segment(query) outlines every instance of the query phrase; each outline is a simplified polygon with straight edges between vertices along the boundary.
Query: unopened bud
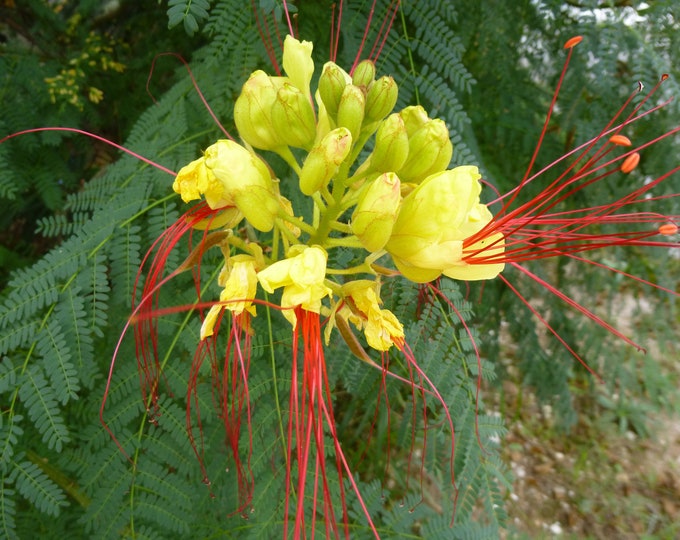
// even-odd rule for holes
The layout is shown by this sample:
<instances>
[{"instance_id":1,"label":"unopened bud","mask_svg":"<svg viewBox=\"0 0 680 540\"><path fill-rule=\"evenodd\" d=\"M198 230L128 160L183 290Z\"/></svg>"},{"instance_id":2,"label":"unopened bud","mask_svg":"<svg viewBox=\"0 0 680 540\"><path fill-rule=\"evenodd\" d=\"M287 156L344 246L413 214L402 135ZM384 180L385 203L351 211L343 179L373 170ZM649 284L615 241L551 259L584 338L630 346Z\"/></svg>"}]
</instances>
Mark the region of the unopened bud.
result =
<instances>
[{"instance_id":1,"label":"unopened bud","mask_svg":"<svg viewBox=\"0 0 680 540\"><path fill-rule=\"evenodd\" d=\"M373 152L370 158L370 162L371 170L383 172L397 171L403 166L407 159L409 152L409 143L405 126L401 116L395 113L386 118L380 125L376 134L375 144Z\"/></svg>"},{"instance_id":2,"label":"unopened bud","mask_svg":"<svg viewBox=\"0 0 680 540\"><path fill-rule=\"evenodd\" d=\"M351 77L341 68L333 62L327 62L324 67L319 79L318 90L321 98L329 116L334 121L337 116L340 100L344 89L347 84L351 83Z\"/></svg>"},{"instance_id":3,"label":"unopened bud","mask_svg":"<svg viewBox=\"0 0 680 540\"><path fill-rule=\"evenodd\" d=\"M357 140L361 131L364 115L366 100L364 92L357 86L350 84L344 88L339 105L337 115L337 125L348 129L352 136L353 140Z\"/></svg>"},{"instance_id":4,"label":"unopened bud","mask_svg":"<svg viewBox=\"0 0 680 540\"><path fill-rule=\"evenodd\" d=\"M374 63L370 60L364 60L357 65L352 76L352 83L357 86L367 88L374 80L376 71Z\"/></svg>"},{"instance_id":5,"label":"unopened bud","mask_svg":"<svg viewBox=\"0 0 680 540\"><path fill-rule=\"evenodd\" d=\"M313 43L306 41L300 41L289 35L287 35L284 41L283 61L282 62L284 70L293 85L302 92L305 97L309 98L310 94L310 84L314 69L314 64L312 58Z\"/></svg>"},{"instance_id":6,"label":"unopened bud","mask_svg":"<svg viewBox=\"0 0 680 540\"><path fill-rule=\"evenodd\" d=\"M349 153L352 145L352 136L347 128L337 128L326 134L320 142L312 148L304 162L299 180L300 184L300 189L304 194L309 196L315 193L327 185Z\"/></svg>"},{"instance_id":7,"label":"unopened bud","mask_svg":"<svg viewBox=\"0 0 680 540\"><path fill-rule=\"evenodd\" d=\"M382 120L386 116L392 111L397 101L398 95L398 86L392 77L384 76L374 81L369 87L366 99L366 118L370 121Z\"/></svg>"},{"instance_id":8,"label":"unopened bud","mask_svg":"<svg viewBox=\"0 0 680 540\"><path fill-rule=\"evenodd\" d=\"M212 204L218 204L222 201L232 201L254 228L264 232L271 230L279 208L278 198L267 166L254 154L234 141L228 140L220 140L205 150L205 166L212 171L216 180L205 193L206 202L213 208L219 207Z\"/></svg>"},{"instance_id":9,"label":"unopened bud","mask_svg":"<svg viewBox=\"0 0 680 540\"><path fill-rule=\"evenodd\" d=\"M396 174L390 172L381 175L364 188L352 216L352 230L364 247L370 252L376 252L383 248L391 236L394 224L396 220L401 199L400 188L400 181Z\"/></svg>"},{"instance_id":10,"label":"unopened bud","mask_svg":"<svg viewBox=\"0 0 680 540\"><path fill-rule=\"evenodd\" d=\"M444 122L439 119L431 119L409 138L409 148L408 157L403 167L397 171L404 182L420 182L432 174L445 170L449 164L453 153L453 147L449 139L449 133Z\"/></svg>"},{"instance_id":11,"label":"unopened bud","mask_svg":"<svg viewBox=\"0 0 680 540\"><path fill-rule=\"evenodd\" d=\"M273 127L286 145L301 148L309 149L315 140L316 128L314 113L309 98L293 85L285 82L277 93L277 97L271 109Z\"/></svg>"},{"instance_id":12,"label":"unopened bud","mask_svg":"<svg viewBox=\"0 0 680 540\"><path fill-rule=\"evenodd\" d=\"M242 91L234 104L234 121L241 137L253 147L265 150L271 150L285 145L272 123L271 112L272 106L275 102L278 90L283 85L284 79L280 77L271 77L259 70L252 74L243 86Z\"/></svg>"},{"instance_id":13,"label":"unopened bud","mask_svg":"<svg viewBox=\"0 0 680 540\"><path fill-rule=\"evenodd\" d=\"M418 105L419 106L409 106L401 110L398 114L400 115L404 122L409 138L413 136L415 132L428 122L429 120L427 113L423 107Z\"/></svg>"}]
</instances>

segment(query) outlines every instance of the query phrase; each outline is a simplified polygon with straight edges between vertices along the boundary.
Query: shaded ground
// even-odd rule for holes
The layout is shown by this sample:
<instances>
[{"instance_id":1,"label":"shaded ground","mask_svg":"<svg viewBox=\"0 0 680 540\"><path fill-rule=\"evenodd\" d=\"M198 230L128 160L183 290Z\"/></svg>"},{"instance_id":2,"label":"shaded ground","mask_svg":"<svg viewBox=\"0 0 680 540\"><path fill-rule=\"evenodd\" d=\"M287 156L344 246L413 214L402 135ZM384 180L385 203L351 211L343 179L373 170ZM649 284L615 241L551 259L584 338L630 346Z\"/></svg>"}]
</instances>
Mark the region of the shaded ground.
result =
<instances>
[{"instance_id":1,"label":"shaded ground","mask_svg":"<svg viewBox=\"0 0 680 540\"><path fill-rule=\"evenodd\" d=\"M680 418L661 416L649 419L653 432L650 439L642 439L629 432L621 434L615 426L603 426L601 422L584 420L567 436L555 432L544 417L540 415L515 423L506 440L506 458L511 464L515 479L514 492L509 495L508 509L511 520L507 538L574 538L629 539L648 538L671 539L680 538Z\"/></svg>"}]
</instances>

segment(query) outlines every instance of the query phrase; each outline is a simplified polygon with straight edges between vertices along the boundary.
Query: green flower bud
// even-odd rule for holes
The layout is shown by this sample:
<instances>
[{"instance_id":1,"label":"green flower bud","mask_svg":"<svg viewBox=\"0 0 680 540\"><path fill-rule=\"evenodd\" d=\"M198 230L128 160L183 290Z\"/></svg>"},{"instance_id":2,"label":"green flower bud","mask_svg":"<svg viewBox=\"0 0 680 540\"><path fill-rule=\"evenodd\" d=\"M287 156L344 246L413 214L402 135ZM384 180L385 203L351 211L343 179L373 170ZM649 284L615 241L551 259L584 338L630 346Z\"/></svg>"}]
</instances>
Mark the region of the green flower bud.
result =
<instances>
[{"instance_id":1,"label":"green flower bud","mask_svg":"<svg viewBox=\"0 0 680 540\"><path fill-rule=\"evenodd\" d=\"M408 157L405 164L397 171L401 179L406 182L418 182L435 173L445 170L449 164L453 153L453 147L449 138L449 133L444 122L438 118L427 122L409 138L409 148Z\"/></svg>"},{"instance_id":2,"label":"green flower bud","mask_svg":"<svg viewBox=\"0 0 680 540\"><path fill-rule=\"evenodd\" d=\"M337 172L340 166L350 152L352 141L351 133L345 128L338 128L331 131L322 138L320 142L312 148L304 162L299 179L301 191L306 195L310 196L326 186Z\"/></svg>"},{"instance_id":3,"label":"green flower bud","mask_svg":"<svg viewBox=\"0 0 680 540\"><path fill-rule=\"evenodd\" d=\"M398 113L403 119L409 138L413 136L417 130L421 128L426 123L430 120L427 113L423 107L418 105L419 106L410 106L403 109Z\"/></svg>"},{"instance_id":4,"label":"green flower bud","mask_svg":"<svg viewBox=\"0 0 680 540\"><path fill-rule=\"evenodd\" d=\"M367 88L373 83L376 71L374 63L370 60L364 60L357 65L352 76L352 83L357 86Z\"/></svg>"},{"instance_id":5,"label":"green flower bud","mask_svg":"<svg viewBox=\"0 0 680 540\"><path fill-rule=\"evenodd\" d=\"M310 84L314 69L314 64L311 57L313 48L313 44L308 41L299 41L288 34L284 41L283 61L282 62L284 70L293 85L299 89L305 97L310 96Z\"/></svg>"},{"instance_id":6,"label":"green flower bud","mask_svg":"<svg viewBox=\"0 0 680 540\"><path fill-rule=\"evenodd\" d=\"M316 125L313 110L309 98L293 85L289 83L284 83L277 93L277 97L272 106L271 114L273 126L284 143L289 146L308 149L312 147L316 134Z\"/></svg>"},{"instance_id":7,"label":"green flower bud","mask_svg":"<svg viewBox=\"0 0 680 540\"><path fill-rule=\"evenodd\" d=\"M242 91L234 104L234 121L241 137L253 147L265 150L271 150L285 145L272 123L271 110L276 99L278 90L282 87L286 79L281 77L271 77L259 69L253 73L243 86Z\"/></svg>"},{"instance_id":8,"label":"green flower bud","mask_svg":"<svg viewBox=\"0 0 680 540\"><path fill-rule=\"evenodd\" d=\"M364 118L365 102L365 94L359 87L352 84L349 84L344 88L339 105L337 115L337 125L348 129L352 136L353 140L357 140L359 136Z\"/></svg>"},{"instance_id":9,"label":"green flower bud","mask_svg":"<svg viewBox=\"0 0 680 540\"><path fill-rule=\"evenodd\" d=\"M392 77L384 76L374 81L368 88L366 100L366 118L370 121L382 120L386 116L392 111L397 101L398 95L398 86Z\"/></svg>"},{"instance_id":10,"label":"green flower bud","mask_svg":"<svg viewBox=\"0 0 680 540\"><path fill-rule=\"evenodd\" d=\"M401 199L400 190L400 181L396 174L389 172L382 175L366 186L360 196L352 217L351 226L353 232L368 251L375 252L383 248L391 236L394 224L396 220Z\"/></svg>"},{"instance_id":11,"label":"green flower bud","mask_svg":"<svg viewBox=\"0 0 680 540\"><path fill-rule=\"evenodd\" d=\"M204 154L206 167L216 179L205 192L206 201L213 208L218 208L221 201L233 202L254 228L264 232L272 230L279 207L279 200L269 171L264 162L246 148L231 140L220 140L207 148Z\"/></svg>"},{"instance_id":12,"label":"green flower bud","mask_svg":"<svg viewBox=\"0 0 680 540\"><path fill-rule=\"evenodd\" d=\"M318 90L329 117L335 121L337 114L340 101L345 86L351 83L351 77L341 68L332 62L327 62L324 67L319 79Z\"/></svg>"},{"instance_id":13,"label":"green flower bud","mask_svg":"<svg viewBox=\"0 0 680 540\"><path fill-rule=\"evenodd\" d=\"M380 125L376 134L375 144L373 152L370 158L370 168L375 171L382 172L398 171L405 163L409 154L409 143L405 126L403 120L400 115L395 113L386 118Z\"/></svg>"}]
</instances>

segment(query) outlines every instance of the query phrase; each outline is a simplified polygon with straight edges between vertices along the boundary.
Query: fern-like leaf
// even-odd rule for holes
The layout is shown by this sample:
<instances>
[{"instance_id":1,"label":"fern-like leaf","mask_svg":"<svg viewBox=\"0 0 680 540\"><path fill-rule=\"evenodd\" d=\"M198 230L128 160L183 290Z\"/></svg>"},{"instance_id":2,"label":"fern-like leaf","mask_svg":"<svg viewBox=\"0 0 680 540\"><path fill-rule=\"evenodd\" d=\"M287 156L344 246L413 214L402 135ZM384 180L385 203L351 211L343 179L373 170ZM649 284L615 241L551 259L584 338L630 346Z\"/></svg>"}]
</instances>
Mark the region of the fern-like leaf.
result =
<instances>
[{"instance_id":1,"label":"fern-like leaf","mask_svg":"<svg viewBox=\"0 0 680 540\"><path fill-rule=\"evenodd\" d=\"M61 508L67 505L66 497L63 491L34 463L28 460L18 461L15 460L12 464L11 472L8 479L10 483L14 483L17 491L41 511L48 514L56 517L60 514Z\"/></svg>"},{"instance_id":2,"label":"fern-like leaf","mask_svg":"<svg viewBox=\"0 0 680 540\"><path fill-rule=\"evenodd\" d=\"M80 388L77 371L72 361L72 352L66 341L66 337L57 319L53 316L37 336L37 352L44 360L43 364L48 378L59 402L64 405L71 399L77 399Z\"/></svg>"},{"instance_id":3,"label":"fern-like leaf","mask_svg":"<svg viewBox=\"0 0 680 540\"><path fill-rule=\"evenodd\" d=\"M50 449L54 448L59 453L62 449L64 444L70 441L69 434L59 410L57 396L45 377L41 368L37 365L31 365L23 374L23 380L19 389L19 396L38 432L42 435L42 439Z\"/></svg>"},{"instance_id":4,"label":"fern-like leaf","mask_svg":"<svg viewBox=\"0 0 680 540\"><path fill-rule=\"evenodd\" d=\"M0 477L0 537L10 540L18 539L18 535L16 533L16 525L15 518L16 514L15 491L7 487L4 478Z\"/></svg>"}]
</instances>

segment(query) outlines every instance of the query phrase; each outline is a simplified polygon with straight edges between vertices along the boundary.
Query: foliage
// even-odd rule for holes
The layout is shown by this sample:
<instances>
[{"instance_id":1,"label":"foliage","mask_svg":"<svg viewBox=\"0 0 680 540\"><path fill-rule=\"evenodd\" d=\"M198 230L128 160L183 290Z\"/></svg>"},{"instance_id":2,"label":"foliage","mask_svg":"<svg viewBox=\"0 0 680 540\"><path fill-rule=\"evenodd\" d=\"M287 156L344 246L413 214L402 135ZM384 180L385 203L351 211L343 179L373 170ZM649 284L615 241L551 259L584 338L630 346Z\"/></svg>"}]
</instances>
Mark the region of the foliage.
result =
<instances>
[{"instance_id":1,"label":"foliage","mask_svg":"<svg viewBox=\"0 0 680 540\"><path fill-rule=\"evenodd\" d=\"M134 345L126 339L121 346L104 417L132 465L100 424L99 411L113 349L128 317L135 273L147 248L180 214L175 196L169 196L171 177L130 156L122 156L80 186L78 177L96 161L80 140L53 133L12 139L0 146L0 195L8 206L0 230L10 228L39 201L45 208L38 233L25 229L25 242L58 238L40 258L11 273L0 300L0 535L8 538L213 537L278 537L282 528L284 459L280 426L289 406L291 335L278 313L262 313L255 321L250 387L254 428L251 466L256 482L251 512L244 516L231 514L238 506L232 462L224 449L223 421L212 412L209 373L199 373L204 462L213 485L206 487L187 437L184 410L190 365L200 325L196 311L172 314L160 321L165 380L157 425L149 423L147 405L141 401ZM478 369L490 392L501 366L500 319L521 349L511 366L547 400L556 398L564 424L573 422L569 383L582 369L545 341L537 324L502 285L487 284L483 303L469 304L478 294L448 280L440 286L447 297L420 302L417 292L397 279L388 283L387 305L407 324L407 338L423 371L436 383L452 413L456 428L455 477L459 489L454 529L450 529L454 494L448 485L448 434L437 402L427 400L427 427L406 385L390 380L383 390L380 373L349 355L342 341L331 342L327 359L336 396L339 438L356 471L362 492L384 538L494 538L506 520L501 487L510 485L509 473L497 454L504 421L476 399ZM587 43L577 57L538 167L594 133L609 119L636 78L651 82L669 68L669 53L678 40L676 7L659 2L643 9L567 7L563 3L459 2L455 6L431 0L404 3L378 64L378 73L391 73L400 83L399 107L418 101L447 121L455 146L454 163L477 163L501 190L517 184L533 150L561 61L560 45L573 34L584 33ZM82 108L51 102L46 80L91 49L90 30L111 45L106 31L126 25L100 22L94 1L60 2L60 13L35 0L22 7L0 7L15 18L35 13L34 23L22 27L33 42L29 47L13 36L0 57L0 132L8 133L49 124L88 127L113 138L126 132L124 146L176 171L219 135L186 75L171 77L157 103L142 112L138 100L151 58L139 59L136 72L128 52L116 60L131 67L125 74L107 74L106 85L94 71L84 73L83 87L105 88L103 110L79 95ZM188 46L180 31L167 34L160 29L182 23L189 34L203 32L190 65L208 102L229 130L234 98L248 74L269 61L251 11L238 0L172 1L166 14L153 2L139 19L124 10L121 19L147 26L144 41L132 45L156 54L169 35ZM607 377L621 363L603 347L602 331L568 316L533 283L520 283L525 296L543 302L553 324ZM617 291L622 286L608 275L580 275L560 263L535 269L585 296ZM654 281L668 283L679 262L662 254L663 264L652 264L645 254L613 250L606 254L617 267ZM338 64L351 65L372 2L347 2ZM671 167L678 150L667 146L647 154L635 182ZM192 304L197 299L189 276L178 276L158 308ZM668 129L679 111L673 107L636 127L635 136L645 140ZM298 3L301 34L324 27L330 11ZM645 385L650 394L661 383L628 370L610 384ZM369 535L358 507L352 507L353 538ZM214 293L218 259L200 286ZM480 365L459 314L484 352ZM315 52L321 62L329 49L320 33ZM46 47L76 17L81 23ZM624 17L645 16L644 24L624 24ZM14 243L4 250L13 258L22 250ZM177 250L169 264L176 267L184 257ZM393 368L408 376L395 355ZM271 1L264 7L275 13L280 4ZM100 49L98 62L115 53ZM628 285L628 295L642 294L636 286ZM646 40L645 31L665 38ZM586 63L591 54L600 64Z\"/></svg>"}]
</instances>

